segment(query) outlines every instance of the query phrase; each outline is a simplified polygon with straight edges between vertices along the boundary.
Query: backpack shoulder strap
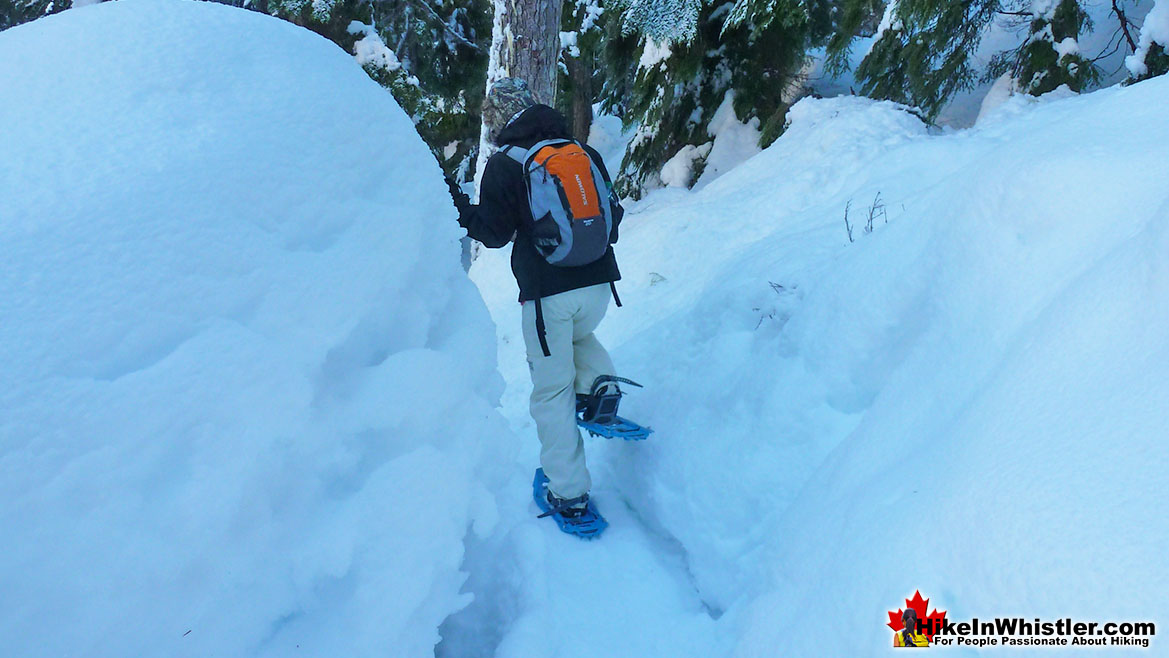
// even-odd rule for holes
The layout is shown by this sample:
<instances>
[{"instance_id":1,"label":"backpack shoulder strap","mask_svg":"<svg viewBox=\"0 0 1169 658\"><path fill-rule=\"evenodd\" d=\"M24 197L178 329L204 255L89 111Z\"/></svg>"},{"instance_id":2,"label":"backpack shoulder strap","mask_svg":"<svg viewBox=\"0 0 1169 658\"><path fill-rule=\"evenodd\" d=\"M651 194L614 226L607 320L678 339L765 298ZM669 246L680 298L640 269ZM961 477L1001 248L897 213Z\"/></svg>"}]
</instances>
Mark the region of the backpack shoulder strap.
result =
<instances>
[{"instance_id":1,"label":"backpack shoulder strap","mask_svg":"<svg viewBox=\"0 0 1169 658\"><path fill-rule=\"evenodd\" d=\"M506 155L506 156L520 164L521 166L525 164L527 157L527 152L513 145L509 145L500 150Z\"/></svg>"}]
</instances>

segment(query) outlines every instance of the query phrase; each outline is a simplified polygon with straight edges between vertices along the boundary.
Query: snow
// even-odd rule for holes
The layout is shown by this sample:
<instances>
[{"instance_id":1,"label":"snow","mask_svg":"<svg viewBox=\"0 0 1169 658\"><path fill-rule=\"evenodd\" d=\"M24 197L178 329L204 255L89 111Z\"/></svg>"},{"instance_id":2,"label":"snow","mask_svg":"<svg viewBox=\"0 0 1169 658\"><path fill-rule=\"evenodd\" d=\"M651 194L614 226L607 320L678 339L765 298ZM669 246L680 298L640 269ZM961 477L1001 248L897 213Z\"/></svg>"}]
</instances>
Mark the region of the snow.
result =
<instances>
[{"instance_id":1,"label":"snow","mask_svg":"<svg viewBox=\"0 0 1169 658\"><path fill-rule=\"evenodd\" d=\"M584 33L598 27L597 22L604 13L604 8L600 5L601 0L575 0L577 14L581 16L580 32Z\"/></svg>"},{"instance_id":2,"label":"snow","mask_svg":"<svg viewBox=\"0 0 1169 658\"><path fill-rule=\"evenodd\" d=\"M1036 97L1028 94L1012 94L998 97L988 96L977 122L977 126L984 127L994 123L998 123L1031 111L1035 106L1074 97L1079 95L1064 84L1051 91Z\"/></svg>"},{"instance_id":3,"label":"snow","mask_svg":"<svg viewBox=\"0 0 1169 658\"><path fill-rule=\"evenodd\" d=\"M1169 50L1169 3L1164 0L1155 0L1153 6L1145 17L1141 28L1136 52L1125 59L1125 64L1129 73L1134 77L1139 77L1147 74L1146 56L1154 43L1160 44L1164 49Z\"/></svg>"},{"instance_id":4,"label":"snow","mask_svg":"<svg viewBox=\"0 0 1169 658\"><path fill-rule=\"evenodd\" d=\"M646 35L658 42L683 43L690 42L696 33L698 26L698 17L704 3L703 0L623 0L617 6L621 12L621 33L627 35L635 32ZM715 13L720 13L724 10L720 7Z\"/></svg>"},{"instance_id":5,"label":"snow","mask_svg":"<svg viewBox=\"0 0 1169 658\"><path fill-rule=\"evenodd\" d=\"M443 147L443 158L448 160L454 156L457 151L458 147L460 143L458 140L453 140Z\"/></svg>"},{"instance_id":6,"label":"snow","mask_svg":"<svg viewBox=\"0 0 1169 658\"><path fill-rule=\"evenodd\" d=\"M1067 37L1055 45L1055 49L1060 59L1065 57L1072 56L1079 54L1079 45L1076 39L1071 37Z\"/></svg>"},{"instance_id":7,"label":"snow","mask_svg":"<svg viewBox=\"0 0 1169 658\"><path fill-rule=\"evenodd\" d=\"M0 554L0 631L8 655L432 655L440 622L472 599L462 588L465 537L490 534L499 517L493 493L514 448L494 405L503 386L495 367L490 315L459 265L460 234L439 169L402 109L341 50L323 38L283 21L219 4L170 0L122 0L50 16L0 33L0 118L6 137L0 141L0 410L0 518L5 547Z\"/></svg>"},{"instance_id":8,"label":"snow","mask_svg":"<svg viewBox=\"0 0 1169 658\"><path fill-rule=\"evenodd\" d=\"M699 147L692 145L686 145L664 164L659 176L662 184L667 187L688 188L693 181L693 174L694 162L699 159L704 158L708 155L713 144L709 142Z\"/></svg>"},{"instance_id":9,"label":"snow","mask_svg":"<svg viewBox=\"0 0 1169 658\"><path fill-rule=\"evenodd\" d=\"M633 126L626 130L620 117L602 113L600 103L593 105L593 122L589 130L588 144L600 153L611 175L616 176L634 130Z\"/></svg>"},{"instance_id":10,"label":"snow","mask_svg":"<svg viewBox=\"0 0 1169 658\"><path fill-rule=\"evenodd\" d=\"M890 0L885 5L881 19L875 32L872 36L866 39L865 49L857 63L871 52L873 45L883 37L885 33L891 30L897 31L902 29L903 25L901 20L897 15L899 4L899 0Z\"/></svg>"},{"instance_id":11,"label":"snow","mask_svg":"<svg viewBox=\"0 0 1169 658\"><path fill-rule=\"evenodd\" d=\"M580 52L578 45L578 33L573 31L559 31L560 48L571 57L580 57Z\"/></svg>"},{"instance_id":12,"label":"snow","mask_svg":"<svg viewBox=\"0 0 1169 658\"><path fill-rule=\"evenodd\" d=\"M651 37L646 36L644 40L642 52L638 64L638 70L642 69L651 70L661 64L668 60L672 53L669 41L657 41Z\"/></svg>"},{"instance_id":13,"label":"snow","mask_svg":"<svg viewBox=\"0 0 1169 658\"><path fill-rule=\"evenodd\" d=\"M0 35L0 123L11 137L0 144L0 482L2 633L11 655L370 655L504 658L626 656L869 656L892 644L885 615L919 590L953 618L1008 616L1164 621L1169 531L1169 342L1169 156L1169 76L1091 93L1006 98L969 130L931 131L902 106L853 97L800 100L784 134L761 153L734 147L745 133L725 98L707 164L722 173L697 189L658 189L628 208L618 247L624 308L613 308L598 332L623 375L644 383L622 403L622 413L657 430L645 443L586 440L596 503L612 525L600 541L585 544L537 518L530 487L539 447L527 409L528 377L507 250L487 251L463 274L459 236L440 170L405 115L347 54L313 33L250 11L177 0L125 0L52 15ZM598 116L590 138L611 168L631 137L616 118Z\"/></svg>"},{"instance_id":14,"label":"snow","mask_svg":"<svg viewBox=\"0 0 1169 658\"><path fill-rule=\"evenodd\" d=\"M391 72L399 70L401 65L394 52L388 48L372 25L364 24L358 21L351 21L347 29L350 34L359 34L364 36L354 43L354 52L357 62L363 66L369 66Z\"/></svg>"},{"instance_id":15,"label":"snow","mask_svg":"<svg viewBox=\"0 0 1169 658\"><path fill-rule=\"evenodd\" d=\"M1032 0L1030 8L1030 13L1036 17L1045 19L1049 21L1053 18L1058 0Z\"/></svg>"},{"instance_id":16,"label":"snow","mask_svg":"<svg viewBox=\"0 0 1169 658\"><path fill-rule=\"evenodd\" d=\"M986 117L993 113L1006 102L1016 96L1017 86L1012 74L1007 72L997 78L982 100L977 118L975 120L975 125L982 123Z\"/></svg>"},{"instance_id":17,"label":"snow","mask_svg":"<svg viewBox=\"0 0 1169 658\"><path fill-rule=\"evenodd\" d=\"M502 406L515 431L528 437L528 473L516 474L508 488L514 504L499 507L508 539L478 548L471 564L519 563L483 577L509 603L489 613L478 601L451 620L447 629L492 627L487 648L453 655L641 655L720 656L807 655L873 655L892 644L886 615L918 590L955 618L1013 615L1114 620L1165 619L1169 569L1160 555L1169 536L1169 446L1163 441L1169 421L1169 309L1156 301L1169 298L1169 128L1162 111L1169 99L1169 77L1125 87L1004 104L972 130L933 134L903 107L852 97L800 101L791 111L791 126L773 145L698 191L659 189L628 209L618 249L623 309L613 308L598 332L622 374L644 383L623 402L623 414L655 427L652 439L636 444L586 440L597 503L613 524L608 537L583 547L536 523L522 505L537 443L526 410L528 380L506 251L486 253L471 270L498 325L500 367L508 384ZM575 620L567 638L541 630L561 615ZM807 632L809 613L846 632ZM842 215L850 202L856 242L847 239ZM614 650L619 634L635 645Z\"/></svg>"},{"instance_id":18,"label":"snow","mask_svg":"<svg viewBox=\"0 0 1169 658\"><path fill-rule=\"evenodd\" d=\"M728 90L711 120L707 130L714 138L713 144L706 158L705 167L701 176L695 184L696 188L700 189L729 170L752 157L760 151L760 121L758 117L753 117L744 124L737 119L733 106L734 100L734 90Z\"/></svg>"},{"instance_id":19,"label":"snow","mask_svg":"<svg viewBox=\"0 0 1169 658\"><path fill-rule=\"evenodd\" d=\"M700 189L731 169L759 153L760 121L756 116L745 123L738 121L734 111L734 91L728 90L706 129L714 140L700 145L685 145L664 163L658 175L661 185L670 188L687 188L692 186L696 189ZM694 178L695 163L703 162L702 172L698 179ZM648 188L652 189L656 186L651 183Z\"/></svg>"}]
</instances>

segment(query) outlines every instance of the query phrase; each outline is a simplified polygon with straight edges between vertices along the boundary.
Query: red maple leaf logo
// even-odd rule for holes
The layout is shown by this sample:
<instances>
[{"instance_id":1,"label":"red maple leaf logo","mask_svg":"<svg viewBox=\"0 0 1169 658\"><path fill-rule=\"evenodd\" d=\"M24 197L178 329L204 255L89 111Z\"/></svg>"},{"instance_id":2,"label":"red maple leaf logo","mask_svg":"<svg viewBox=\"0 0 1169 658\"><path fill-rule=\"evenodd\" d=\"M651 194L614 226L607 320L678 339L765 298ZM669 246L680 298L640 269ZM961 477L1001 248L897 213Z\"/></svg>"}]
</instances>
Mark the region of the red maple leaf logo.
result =
<instances>
[{"instance_id":1,"label":"red maple leaf logo","mask_svg":"<svg viewBox=\"0 0 1169 658\"><path fill-rule=\"evenodd\" d=\"M905 599L906 607L913 609L916 613L918 618L922 623L922 633L932 642L935 632L940 629L945 619L946 611L937 611L935 607L932 613L926 614L929 599L923 599L919 591L915 591L914 599ZM902 618L905 608L899 608L896 612L888 611L890 621L887 625L894 631L899 632L905 628Z\"/></svg>"}]
</instances>

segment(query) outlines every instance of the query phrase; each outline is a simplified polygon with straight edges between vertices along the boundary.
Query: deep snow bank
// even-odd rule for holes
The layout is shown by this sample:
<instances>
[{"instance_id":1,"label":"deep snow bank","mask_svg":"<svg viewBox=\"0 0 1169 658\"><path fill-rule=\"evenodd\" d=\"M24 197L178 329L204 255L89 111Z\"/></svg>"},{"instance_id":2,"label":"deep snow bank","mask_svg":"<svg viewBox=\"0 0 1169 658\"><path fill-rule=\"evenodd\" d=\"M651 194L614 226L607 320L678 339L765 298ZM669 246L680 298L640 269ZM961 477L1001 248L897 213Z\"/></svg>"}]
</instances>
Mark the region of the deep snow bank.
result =
<instances>
[{"instance_id":1,"label":"deep snow bank","mask_svg":"<svg viewBox=\"0 0 1169 658\"><path fill-rule=\"evenodd\" d=\"M931 137L918 120L892 104L852 98L801 101L792 109L792 127L774 145L696 193L668 190L652 193L627 214L618 251L624 309L613 309L598 333L613 350L619 372L648 385L623 403L625 412L658 430L644 445L590 442L589 457L602 506L621 498L647 527L677 542L695 588L739 656L874 655L893 644L886 617L918 589L957 619L1011 615L1113 620L1165 620L1169 569L1160 554L1169 536L1169 377L1169 187L1169 125L1164 121L1169 79L1043 103L1021 98L988 115L978 129ZM503 255L485 257L471 270L498 322L509 417L522 418L527 381L519 352L518 317ZM843 220L847 207L856 242L850 243Z\"/></svg>"},{"instance_id":2,"label":"deep snow bank","mask_svg":"<svg viewBox=\"0 0 1169 658\"><path fill-rule=\"evenodd\" d=\"M437 166L400 108L343 51L308 31L263 15L209 3L128 0L64 12L0 34L0 430L1 635L9 655L290 655L430 655L441 619L466 603L459 566L469 522L485 533L496 519L491 487L505 434L491 403L503 386L495 372L491 320L459 265L459 231Z\"/></svg>"},{"instance_id":3,"label":"deep snow bank","mask_svg":"<svg viewBox=\"0 0 1169 658\"><path fill-rule=\"evenodd\" d=\"M1158 556L1169 537L1169 378L1169 263L1169 129L1162 110L1169 101L1169 78L1124 89L1109 89L1036 107L1022 99L977 131L871 151L878 156L848 184L848 197L867 200L882 190L891 220L823 261L782 333L804 367L826 386L825 403L856 418L854 430L840 434L825 459L800 464L798 495L780 508L769 544L773 591L751 606L740 654L761 655L781 637L797 653L842 654L890 642L883 615L919 589L957 619L1010 615L1113 620L1165 620L1169 567ZM811 639L784 622L812 609L852 630ZM783 442L786 427L776 426L770 437Z\"/></svg>"}]
</instances>

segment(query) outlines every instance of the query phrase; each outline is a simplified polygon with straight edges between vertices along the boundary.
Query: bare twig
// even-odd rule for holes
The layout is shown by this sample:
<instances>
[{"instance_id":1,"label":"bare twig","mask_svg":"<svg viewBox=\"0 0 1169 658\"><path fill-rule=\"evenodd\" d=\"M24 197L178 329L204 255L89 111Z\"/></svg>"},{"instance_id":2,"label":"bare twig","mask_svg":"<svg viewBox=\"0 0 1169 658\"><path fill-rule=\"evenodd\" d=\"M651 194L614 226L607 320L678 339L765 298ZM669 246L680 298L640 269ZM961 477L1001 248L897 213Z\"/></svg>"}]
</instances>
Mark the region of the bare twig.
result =
<instances>
[{"instance_id":1,"label":"bare twig","mask_svg":"<svg viewBox=\"0 0 1169 658\"><path fill-rule=\"evenodd\" d=\"M852 226L851 225L848 218L849 212L851 205L851 198L846 205L844 216L844 220L846 227L847 232L850 243L854 242Z\"/></svg>"},{"instance_id":2,"label":"bare twig","mask_svg":"<svg viewBox=\"0 0 1169 658\"><path fill-rule=\"evenodd\" d=\"M868 216L864 231L867 234L872 233L874 226L874 221L877 216L883 216L886 225L888 221L884 203L881 199L881 195L879 191L876 195L872 204L868 210Z\"/></svg>"},{"instance_id":3,"label":"bare twig","mask_svg":"<svg viewBox=\"0 0 1169 658\"><path fill-rule=\"evenodd\" d=\"M1116 53L1120 48L1122 43L1121 32L1118 28L1110 38L1101 54L1089 61L1094 64L1097 62L1110 57ZM1115 44L1113 44L1113 40L1115 40ZM1120 66L1123 68L1123 64Z\"/></svg>"},{"instance_id":4,"label":"bare twig","mask_svg":"<svg viewBox=\"0 0 1169 658\"><path fill-rule=\"evenodd\" d=\"M877 191L877 196L873 198L873 203L869 207L869 215L865 222L865 236L873 232L873 225L878 216L885 218L885 223L889 224L889 216L885 214L885 202L881 201L881 193Z\"/></svg>"}]
</instances>

